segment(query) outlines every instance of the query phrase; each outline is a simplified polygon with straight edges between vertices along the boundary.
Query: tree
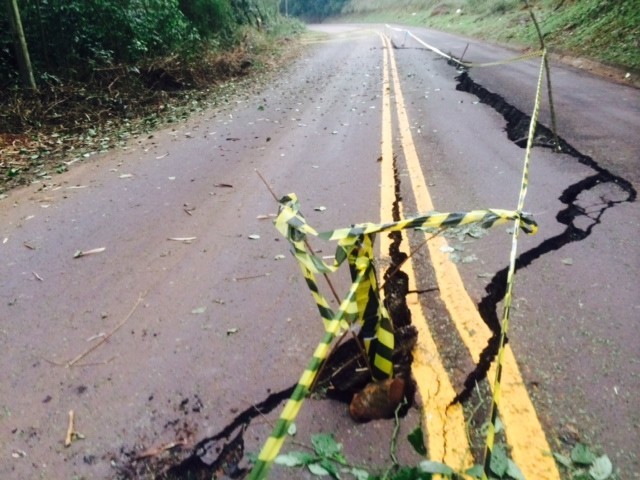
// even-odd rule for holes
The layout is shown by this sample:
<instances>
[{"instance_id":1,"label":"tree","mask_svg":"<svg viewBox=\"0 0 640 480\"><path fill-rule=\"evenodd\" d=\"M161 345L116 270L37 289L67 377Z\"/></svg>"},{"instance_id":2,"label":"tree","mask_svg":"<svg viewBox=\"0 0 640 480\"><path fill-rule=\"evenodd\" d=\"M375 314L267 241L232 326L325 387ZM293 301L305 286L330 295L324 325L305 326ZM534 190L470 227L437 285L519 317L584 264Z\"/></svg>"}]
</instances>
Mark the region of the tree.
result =
<instances>
[{"instance_id":1,"label":"tree","mask_svg":"<svg viewBox=\"0 0 640 480\"><path fill-rule=\"evenodd\" d=\"M37 90L34 77L26 40L23 29L20 15L17 3L17 0L6 0L6 6L8 10L10 25L14 40L15 52L18 64L18 67L23 86L32 90Z\"/></svg>"}]
</instances>

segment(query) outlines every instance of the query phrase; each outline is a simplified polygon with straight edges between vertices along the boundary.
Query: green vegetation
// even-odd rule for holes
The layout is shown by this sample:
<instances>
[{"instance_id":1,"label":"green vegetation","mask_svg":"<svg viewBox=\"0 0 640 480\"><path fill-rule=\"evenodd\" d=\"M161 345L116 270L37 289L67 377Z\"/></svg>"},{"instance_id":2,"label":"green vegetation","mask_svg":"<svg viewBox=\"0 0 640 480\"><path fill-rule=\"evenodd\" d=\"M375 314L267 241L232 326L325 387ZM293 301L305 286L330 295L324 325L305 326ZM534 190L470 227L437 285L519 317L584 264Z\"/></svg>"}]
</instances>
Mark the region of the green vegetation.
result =
<instances>
[{"instance_id":1,"label":"green vegetation","mask_svg":"<svg viewBox=\"0 0 640 480\"><path fill-rule=\"evenodd\" d=\"M297 16L309 21L320 21L328 17L339 15L349 0L288 0L284 8L286 8L289 15Z\"/></svg>"},{"instance_id":2,"label":"green vegetation","mask_svg":"<svg viewBox=\"0 0 640 480\"><path fill-rule=\"evenodd\" d=\"M640 71L640 11L636 0L529 0L538 19L547 44L553 51L592 58L601 62L633 71ZM533 24L522 0L351 0L343 9L344 17L350 21L393 22L435 28L490 40L514 43L535 47L538 42Z\"/></svg>"},{"instance_id":3,"label":"green vegetation","mask_svg":"<svg viewBox=\"0 0 640 480\"><path fill-rule=\"evenodd\" d=\"M224 82L267 71L295 53L289 38L303 31L304 27L298 20L285 18L278 13L278 0L40 0L13 1L19 11L35 79L35 89L30 87L19 73L21 47L8 16L0 16L0 195L13 186L47 179L66 170L69 164L126 142L130 137L182 118L228 99L236 87L233 83L223 86Z\"/></svg>"}]
</instances>

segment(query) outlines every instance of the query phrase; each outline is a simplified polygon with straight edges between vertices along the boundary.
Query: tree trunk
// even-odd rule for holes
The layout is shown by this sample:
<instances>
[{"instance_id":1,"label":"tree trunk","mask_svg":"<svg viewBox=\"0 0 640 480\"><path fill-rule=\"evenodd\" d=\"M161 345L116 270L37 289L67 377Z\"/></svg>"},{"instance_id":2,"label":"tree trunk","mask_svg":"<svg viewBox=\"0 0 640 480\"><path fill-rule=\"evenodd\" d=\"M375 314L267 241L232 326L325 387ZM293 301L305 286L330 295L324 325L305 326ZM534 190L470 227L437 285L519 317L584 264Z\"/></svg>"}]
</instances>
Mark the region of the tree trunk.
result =
<instances>
[{"instance_id":1,"label":"tree trunk","mask_svg":"<svg viewBox=\"0 0 640 480\"><path fill-rule=\"evenodd\" d=\"M20 15L17 3L17 0L6 0L6 5L8 9L10 23L14 39L15 51L18 63L19 71L23 86L32 90L37 90L35 82L26 41L23 29Z\"/></svg>"}]
</instances>

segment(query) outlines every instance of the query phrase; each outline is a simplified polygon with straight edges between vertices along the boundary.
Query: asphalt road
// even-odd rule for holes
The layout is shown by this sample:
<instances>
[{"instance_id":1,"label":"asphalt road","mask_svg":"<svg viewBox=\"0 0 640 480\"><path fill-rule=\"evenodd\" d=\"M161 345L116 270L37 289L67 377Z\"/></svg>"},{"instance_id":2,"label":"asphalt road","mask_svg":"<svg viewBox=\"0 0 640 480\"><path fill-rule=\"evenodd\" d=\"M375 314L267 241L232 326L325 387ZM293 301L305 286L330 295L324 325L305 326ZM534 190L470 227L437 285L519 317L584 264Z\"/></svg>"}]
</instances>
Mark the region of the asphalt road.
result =
<instances>
[{"instance_id":1,"label":"asphalt road","mask_svg":"<svg viewBox=\"0 0 640 480\"><path fill-rule=\"evenodd\" d=\"M482 208L516 209L525 151L508 138L503 113L530 115L538 72L538 60L483 69L471 69L462 87L481 92L480 96L457 89L459 71L414 40L405 41L404 48L384 48L383 27L325 26L315 28L328 33L268 86L240 96L224 107L133 141L127 148L93 157L66 173L11 193L0 202L0 347L4 351L0 386L0 478L116 478L142 476L148 462L177 455L163 466L179 464L192 453L214 463L230 440L242 438L245 451L258 451L324 331L309 290L270 217L278 206L256 172L257 169L278 195L296 192L308 221L318 232L370 220L372 223L394 219L387 193L390 182L405 216L424 212L427 189L434 209L448 213ZM529 439L520 437L539 428L552 451L567 451L578 439L610 457L621 479L639 478L640 296L638 294L640 216L635 201L640 157L640 92L553 64L554 94L560 135L567 155L534 147L525 210L533 213L540 232L520 238L509 344L519 377L511 377L513 397L503 393L506 438L515 459ZM450 383L450 396L443 387L431 397L428 380L417 378L420 398L402 423L403 436L422 420L428 428L431 400L441 397L447 406L457 393L469 424L480 428L490 395L484 372L476 366L501 315L504 269L509 265L509 226L496 226L488 234L446 236L447 248L420 248L406 266L415 272L414 292L408 296L415 322L424 322L421 338L433 337L433 351L420 342L430 368L440 363ZM292 442L305 442L311 433L333 432L355 464L383 467L390 464L388 444L394 425L390 420L355 425L344 404L328 400L307 400L297 422L298 432ZM420 40L457 55L470 43L465 59L481 62L511 57L516 53L491 45L426 30L411 30ZM536 411L519 426L509 410L511 400L530 403ZM69 410L75 411L75 428L84 438L64 446ZM465 289L448 291L447 271L458 271ZM454 299L469 298L475 314L459 314ZM425 237L413 234L404 239L400 247L407 252ZM274 469L273 478L301 478L300 471ZM387 29L396 47L402 47L403 33ZM401 446L400 461L415 462L419 459ZM438 433L429 433L429 449L438 451ZM551 469L526 478L559 478ZM340 292L349 287L344 274L334 281ZM232 471L228 457L214 469ZM548 106L543 106L541 122L549 127ZM331 254L333 246L319 244L322 256ZM466 315L483 317L473 329Z\"/></svg>"}]
</instances>

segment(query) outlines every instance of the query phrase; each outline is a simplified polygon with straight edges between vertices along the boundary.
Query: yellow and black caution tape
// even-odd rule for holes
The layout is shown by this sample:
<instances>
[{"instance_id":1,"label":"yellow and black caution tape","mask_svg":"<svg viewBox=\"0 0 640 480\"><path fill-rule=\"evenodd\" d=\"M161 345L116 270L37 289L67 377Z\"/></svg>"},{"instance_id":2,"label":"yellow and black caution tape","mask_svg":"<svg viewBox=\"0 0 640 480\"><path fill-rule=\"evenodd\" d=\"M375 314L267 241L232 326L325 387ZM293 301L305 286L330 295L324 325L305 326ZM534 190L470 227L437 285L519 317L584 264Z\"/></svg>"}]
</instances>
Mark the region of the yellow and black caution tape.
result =
<instances>
[{"instance_id":1,"label":"yellow and black caution tape","mask_svg":"<svg viewBox=\"0 0 640 480\"><path fill-rule=\"evenodd\" d=\"M380 300L374 265L373 245L376 233L398 231L405 229L448 228L475 223L487 228L513 219L519 228L530 234L537 232L537 225L529 215L520 212L494 209L457 213L432 213L401 221L381 224L365 223L321 233L309 226L300 212L300 206L295 194L290 194L280 199L280 212L274 223L276 227L292 244L292 252L298 261L308 286L315 300L324 323L325 334L287 403L272 433L263 447L248 479L261 480L267 478L271 464L276 457L285 439L289 427L296 417L322 364L329 351L329 345L340 332L356 323L361 327L360 336L365 340L365 347L372 369L372 375L376 379L393 377L392 357L394 346L393 328L388 312ZM350 268L353 283L338 310L334 312L320 292L314 275L335 272L346 259ZM306 241L308 236L338 242L333 263L328 264L308 249Z\"/></svg>"},{"instance_id":2,"label":"yellow and black caution tape","mask_svg":"<svg viewBox=\"0 0 640 480\"><path fill-rule=\"evenodd\" d=\"M491 473L490 465L495 442L496 426L501 395L501 383L503 367L503 357L510 320L510 311L512 303L512 294L516 267L517 251L518 229L515 227L512 237L512 246L510 254L510 261L507 278L507 284L505 293L499 345L490 414L490 420L486 436L482 480L488 480ZM542 91L542 82L545 70L546 51L543 51L532 117L530 123L518 204L518 210L524 209L524 201L528 190L530 163L534 137L539 115Z\"/></svg>"}]
</instances>

